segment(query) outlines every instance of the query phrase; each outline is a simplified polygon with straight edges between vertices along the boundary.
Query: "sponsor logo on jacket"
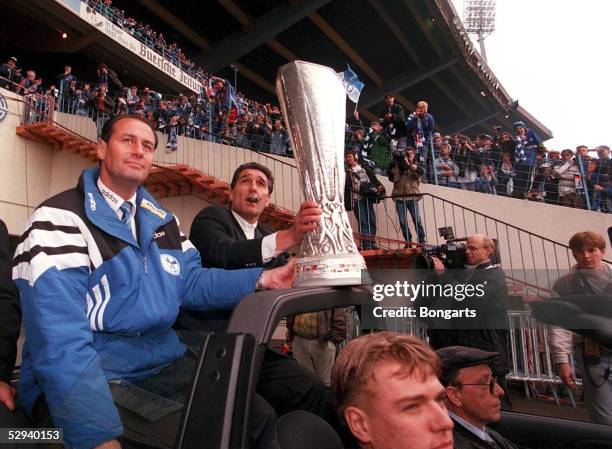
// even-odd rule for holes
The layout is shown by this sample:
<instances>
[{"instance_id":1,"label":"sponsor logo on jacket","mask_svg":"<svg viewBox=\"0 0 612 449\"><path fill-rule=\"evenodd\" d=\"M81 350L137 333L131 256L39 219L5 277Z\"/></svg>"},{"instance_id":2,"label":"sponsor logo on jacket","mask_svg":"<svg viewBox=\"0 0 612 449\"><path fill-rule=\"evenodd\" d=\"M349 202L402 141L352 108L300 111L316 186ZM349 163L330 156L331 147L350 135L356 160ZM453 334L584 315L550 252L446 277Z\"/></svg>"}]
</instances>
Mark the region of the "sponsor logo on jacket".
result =
<instances>
[{"instance_id":1,"label":"sponsor logo on jacket","mask_svg":"<svg viewBox=\"0 0 612 449\"><path fill-rule=\"evenodd\" d=\"M162 210L158 208L152 203L146 199L142 199L140 206L141 207L148 210L155 215L156 215L162 219L166 218L167 213Z\"/></svg>"},{"instance_id":2,"label":"sponsor logo on jacket","mask_svg":"<svg viewBox=\"0 0 612 449\"><path fill-rule=\"evenodd\" d=\"M180 264L176 258L168 254L161 254L160 259L163 269L170 274L176 276L180 276Z\"/></svg>"}]
</instances>

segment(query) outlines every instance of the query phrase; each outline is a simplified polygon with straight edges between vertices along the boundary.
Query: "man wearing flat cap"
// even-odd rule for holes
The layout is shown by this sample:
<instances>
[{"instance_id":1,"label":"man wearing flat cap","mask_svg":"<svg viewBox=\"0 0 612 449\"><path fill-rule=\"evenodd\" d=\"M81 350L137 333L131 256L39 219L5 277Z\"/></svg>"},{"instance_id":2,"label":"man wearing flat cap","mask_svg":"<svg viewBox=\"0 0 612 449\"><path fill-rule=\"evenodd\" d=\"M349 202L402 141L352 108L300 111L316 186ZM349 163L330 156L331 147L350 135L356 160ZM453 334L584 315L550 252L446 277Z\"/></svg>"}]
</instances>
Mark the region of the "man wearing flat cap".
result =
<instances>
[{"instance_id":1,"label":"man wearing flat cap","mask_svg":"<svg viewBox=\"0 0 612 449\"><path fill-rule=\"evenodd\" d=\"M453 431L454 449L517 449L514 444L491 429L487 428L488 424L499 421L500 417L501 403L500 399L504 394L502 387L497 384L490 365L496 362L499 357L499 353L461 346L449 346L436 351L442 362L440 381L446 389L446 403L449 415L455 424Z\"/></svg>"}]
</instances>

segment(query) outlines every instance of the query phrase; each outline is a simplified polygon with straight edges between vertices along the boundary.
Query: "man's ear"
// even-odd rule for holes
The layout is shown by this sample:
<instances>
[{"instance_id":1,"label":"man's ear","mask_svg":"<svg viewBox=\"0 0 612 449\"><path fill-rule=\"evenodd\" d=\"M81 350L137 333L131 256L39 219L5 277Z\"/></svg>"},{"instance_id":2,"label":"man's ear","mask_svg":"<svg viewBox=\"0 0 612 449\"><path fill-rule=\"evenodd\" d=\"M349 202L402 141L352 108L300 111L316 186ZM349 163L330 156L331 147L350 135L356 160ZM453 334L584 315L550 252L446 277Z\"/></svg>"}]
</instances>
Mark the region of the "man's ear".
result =
<instances>
[{"instance_id":1,"label":"man's ear","mask_svg":"<svg viewBox=\"0 0 612 449\"><path fill-rule=\"evenodd\" d=\"M106 142L102 139L99 139L98 142L96 151L98 159L100 160L104 160L106 155L107 146Z\"/></svg>"},{"instance_id":2,"label":"man's ear","mask_svg":"<svg viewBox=\"0 0 612 449\"><path fill-rule=\"evenodd\" d=\"M460 391L457 387L451 386L450 385L446 387L446 400L457 408L461 408L462 404L462 400Z\"/></svg>"},{"instance_id":3,"label":"man's ear","mask_svg":"<svg viewBox=\"0 0 612 449\"><path fill-rule=\"evenodd\" d=\"M367 444L371 443L372 439L369 420L365 412L359 408L354 406L349 406L344 411L344 418L352 434L363 444Z\"/></svg>"}]
</instances>

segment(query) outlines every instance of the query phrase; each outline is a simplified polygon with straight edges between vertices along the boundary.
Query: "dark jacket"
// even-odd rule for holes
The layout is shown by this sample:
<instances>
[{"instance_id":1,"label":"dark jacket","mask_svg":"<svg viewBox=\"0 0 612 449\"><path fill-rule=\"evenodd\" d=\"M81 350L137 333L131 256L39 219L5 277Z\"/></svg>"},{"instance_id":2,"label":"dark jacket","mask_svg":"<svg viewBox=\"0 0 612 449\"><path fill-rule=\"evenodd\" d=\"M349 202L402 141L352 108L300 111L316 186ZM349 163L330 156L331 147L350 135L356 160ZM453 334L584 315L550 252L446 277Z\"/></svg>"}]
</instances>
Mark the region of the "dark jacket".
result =
<instances>
[{"instance_id":1,"label":"dark jacket","mask_svg":"<svg viewBox=\"0 0 612 449\"><path fill-rule=\"evenodd\" d=\"M0 381L8 382L10 380L16 358L17 340L19 335L21 323L21 310L19 294L17 288L12 280L12 256L9 249L8 231L4 222L0 219Z\"/></svg>"},{"instance_id":2,"label":"dark jacket","mask_svg":"<svg viewBox=\"0 0 612 449\"><path fill-rule=\"evenodd\" d=\"M217 206L211 206L204 209L195 217L191 227L189 238L201 255L203 266L228 269L234 269L256 267L272 267L281 266L286 263L286 256L283 254L264 265L261 253L262 238L274 232L259 223L255 231L255 238L249 241L230 209Z\"/></svg>"},{"instance_id":3,"label":"dark jacket","mask_svg":"<svg viewBox=\"0 0 612 449\"><path fill-rule=\"evenodd\" d=\"M284 265L288 257L283 254L264 265L262 260L261 249L263 237L272 233L270 229L260 225L257 226L254 239L248 241L242 229L230 210L219 206L211 206L204 209L195 217L191 227L189 239L200 253L203 266L209 268L221 268L230 270L242 268L260 267L271 268ZM231 310L218 310L202 312L191 310L182 310L174 327L180 329L215 331L225 331L231 315Z\"/></svg>"},{"instance_id":4,"label":"dark jacket","mask_svg":"<svg viewBox=\"0 0 612 449\"><path fill-rule=\"evenodd\" d=\"M380 116L382 119L384 116L389 111L392 115L392 122L405 122L405 113L403 108L399 103L395 103L390 107L385 103L385 107Z\"/></svg>"},{"instance_id":5,"label":"dark jacket","mask_svg":"<svg viewBox=\"0 0 612 449\"><path fill-rule=\"evenodd\" d=\"M455 425L453 431L454 449L491 449L495 447L483 441L456 421L453 421ZM487 431L500 449L517 449L516 445L502 436L498 433L487 427Z\"/></svg>"},{"instance_id":6,"label":"dark jacket","mask_svg":"<svg viewBox=\"0 0 612 449\"><path fill-rule=\"evenodd\" d=\"M463 309L467 307L476 311L475 319L458 320L430 319L424 320L430 328L428 332L430 343L434 349L457 345L477 348L482 350L500 352L500 358L491 366L495 376L509 373L507 341L508 337L508 324L507 320L508 304L507 286L504 271L500 267L487 262L479 265L475 270L461 270L460 274L449 272L445 273L432 282L444 284L455 283L461 283L475 286L484 284L484 296L480 298L474 298L458 301L453 298L435 299L419 298L416 303L417 307L423 306L440 309Z\"/></svg>"},{"instance_id":7,"label":"dark jacket","mask_svg":"<svg viewBox=\"0 0 612 449\"><path fill-rule=\"evenodd\" d=\"M377 204L381 199L380 192L377 191L378 187L382 185L373 172L369 169L367 164L361 165L361 166L365 171L369 180L369 185L361 184L359 191L354 192L352 185L352 177L353 175L350 169L347 169L345 178L344 199L345 209L349 211L353 210L353 204L355 200L356 193L365 196Z\"/></svg>"},{"instance_id":8,"label":"dark jacket","mask_svg":"<svg viewBox=\"0 0 612 449\"><path fill-rule=\"evenodd\" d=\"M347 326L345 312L346 314L346 308L338 308L336 309L329 309L317 312L317 328L318 340L322 342L331 341L335 344L338 344L344 341L346 336ZM290 316L287 320L287 327L288 331L287 336L287 341L292 341L294 337L293 327L295 316Z\"/></svg>"}]
</instances>

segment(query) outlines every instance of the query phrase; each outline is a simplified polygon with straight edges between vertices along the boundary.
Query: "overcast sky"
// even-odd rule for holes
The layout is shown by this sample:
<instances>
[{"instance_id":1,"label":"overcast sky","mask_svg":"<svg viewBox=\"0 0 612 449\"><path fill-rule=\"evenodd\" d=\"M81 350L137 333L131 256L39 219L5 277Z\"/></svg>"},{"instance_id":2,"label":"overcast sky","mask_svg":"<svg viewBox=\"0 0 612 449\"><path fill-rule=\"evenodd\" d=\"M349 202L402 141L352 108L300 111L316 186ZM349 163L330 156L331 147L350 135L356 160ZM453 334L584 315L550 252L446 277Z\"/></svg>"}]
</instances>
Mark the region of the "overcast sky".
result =
<instances>
[{"instance_id":1,"label":"overcast sky","mask_svg":"<svg viewBox=\"0 0 612 449\"><path fill-rule=\"evenodd\" d=\"M610 35L612 16L612 0L497 0L496 17L496 30L485 41L488 63L509 94L553 132L554 138L545 143L549 149L573 148L583 143L591 148L603 144L612 146L612 115L608 108L612 108L612 40ZM463 19L463 0L452 0L459 15Z\"/></svg>"}]
</instances>

